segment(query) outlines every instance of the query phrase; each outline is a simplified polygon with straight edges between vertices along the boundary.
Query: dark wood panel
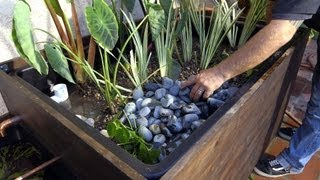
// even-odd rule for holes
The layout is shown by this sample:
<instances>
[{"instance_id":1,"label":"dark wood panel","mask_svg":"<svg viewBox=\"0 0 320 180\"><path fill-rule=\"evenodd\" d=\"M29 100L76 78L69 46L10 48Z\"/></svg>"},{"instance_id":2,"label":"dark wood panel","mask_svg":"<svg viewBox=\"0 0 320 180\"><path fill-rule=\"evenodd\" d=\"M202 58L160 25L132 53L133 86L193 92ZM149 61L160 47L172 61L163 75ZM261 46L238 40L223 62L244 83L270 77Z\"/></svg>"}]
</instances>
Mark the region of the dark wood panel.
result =
<instances>
[{"instance_id":1,"label":"dark wood panel","mask_svg":"<svg viewBox=\"0 0 320 180\"><path fill-rule=\"evenodd\" d=\"M191 179L246 179L262 153L271 133L268 133L270 129L278 128L281 118L277 118L278 114L283 114L284 108L287 102L284 98L288 98L287 91L283 92L283 89L287 89L289 84L285 83L287 78L287 70L289 66L290 59L289 55L286 59L282 58L241 98L236 105L232 108L204 135L183 157L169 172L162 177L162 179L184 179L187 177ZM291 74L290 82L293 78L294 74ZM299 68L296 62L294 68ZM280 106L278 99L282 99ZM274 109L283 107L279 110Z\"/></svg>"}]
</instances>

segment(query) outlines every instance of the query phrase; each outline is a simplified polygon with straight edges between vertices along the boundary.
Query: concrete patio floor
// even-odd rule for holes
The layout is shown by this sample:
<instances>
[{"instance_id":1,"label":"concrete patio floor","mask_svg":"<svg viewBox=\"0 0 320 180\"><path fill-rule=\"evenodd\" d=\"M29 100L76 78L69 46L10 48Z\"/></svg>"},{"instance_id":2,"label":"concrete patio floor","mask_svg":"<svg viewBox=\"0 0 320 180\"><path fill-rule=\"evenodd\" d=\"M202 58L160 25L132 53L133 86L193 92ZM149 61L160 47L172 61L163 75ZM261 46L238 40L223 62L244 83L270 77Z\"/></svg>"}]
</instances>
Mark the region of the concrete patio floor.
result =
<instances>
[{"instance_id":1,"label":"concrete patio floor","mask_svg":"<svg viewBox=\"0 0 320 180\"><path fill-rule=\"evenodd\" d=\"M316 40L310 40L305 51L301 66L300 67L289 101L288 105L286 109L293 117L301 122L303 120L307 105L310 98L311 88L312 73L311 69L305 66L306 65L308 66L312 64L314 66L316 62L316 58L312 59L315 60L310 62L306 59L312 54L316 54L317 49ZM320 180L320 152L317 152L312 158L307 165L304 170L302 174L286 176L278 178L265 178L258 175L254 173L251 174L250 179L257 180L270 180L274 179L281 180ZM269 145L265 152L267 154L276 156L285 148L289 146L289 142L279 137L275 137ZM283 119L282 127L297 127L300 125L287 115L285 115Z\"/></svg>"}]
</instances>

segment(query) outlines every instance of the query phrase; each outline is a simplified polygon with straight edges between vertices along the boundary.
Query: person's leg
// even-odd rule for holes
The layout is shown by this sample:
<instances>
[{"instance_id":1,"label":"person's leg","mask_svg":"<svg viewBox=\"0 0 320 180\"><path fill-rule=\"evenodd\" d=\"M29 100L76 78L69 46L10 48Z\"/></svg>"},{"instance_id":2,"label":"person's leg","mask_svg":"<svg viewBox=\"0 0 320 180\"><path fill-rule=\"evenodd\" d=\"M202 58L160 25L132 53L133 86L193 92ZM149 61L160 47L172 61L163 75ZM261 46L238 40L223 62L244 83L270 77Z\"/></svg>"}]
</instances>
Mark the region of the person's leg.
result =
<instances>
[{"instance_id":1,"label":"person's leg","mask_svg":"<svg viewBox=\"0 0 320 180\"><path fill-rule=\"evenodd\" d=\"M296 133L292 137L290 143L289 148L285 149L277 158L280 163L281 164L286 167L290 167L290 171L295 172L301 172L314 153L316 153L320 148L320 66L319 55L318 60L313 76L311 97L308 103L307 111L302 125L298 128ZM320 40L318 37L318 56L320 52Z\"/></svg>"},{"instance_id":2,"label":"person's leg","mask_svg":"<svg viewBox=\"0 0 320 180\"><path fill-rule=\"evenodd\" d=\"M303 123L297 130L295 134L291 137L289 148L285 149L277 157L270 159L263 159L259 161L254 169L256 173L262 176L269 177L278 177L290 174L296 174L302 172L307 162L309 161L313 154L317 152L320 148L320 38L318 38L318 49L317 51L318 55L318 59L316 67L314 71L312 83L312 89L310 101L308 103L307 111L304 118Z\"/></svg>"}]
</instances>

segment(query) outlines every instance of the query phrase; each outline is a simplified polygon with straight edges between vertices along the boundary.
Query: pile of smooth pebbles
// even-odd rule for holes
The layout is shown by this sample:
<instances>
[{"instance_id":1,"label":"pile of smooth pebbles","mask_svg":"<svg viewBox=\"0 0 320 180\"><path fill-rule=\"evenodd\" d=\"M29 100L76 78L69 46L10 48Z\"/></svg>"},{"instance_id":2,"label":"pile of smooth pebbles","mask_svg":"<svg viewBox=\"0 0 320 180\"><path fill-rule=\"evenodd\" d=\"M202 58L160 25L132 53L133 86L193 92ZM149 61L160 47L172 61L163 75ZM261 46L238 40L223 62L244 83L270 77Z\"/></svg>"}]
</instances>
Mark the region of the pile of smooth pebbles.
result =
<instances>
[{"instance_id":1,"label":"pile of smooth pebbles","mask_svg":"<svg viewBox=\"0 0 320 180\"><path fill-rule=\"evenodd\" d=\"M238 87L229 85L229 83L224 84L209 98L205 101L200 101L195 103L190 100L189 95L192 88L189 87L181 89L180 86L181 82L177 80L175 81L167 77L164 77L161 84L150 82L145 84L143 88L138 88L133 91L133 101L126 104L124 110L124 115L119 119L122 123L137 130L140 136L147 142L160 149L161 153L159 160L160 161L177 148L184 140L188 138L190 134L205 122L208 117L209 113L213 112L218 108L239 89Z\"/></svg>"}]
</instances>

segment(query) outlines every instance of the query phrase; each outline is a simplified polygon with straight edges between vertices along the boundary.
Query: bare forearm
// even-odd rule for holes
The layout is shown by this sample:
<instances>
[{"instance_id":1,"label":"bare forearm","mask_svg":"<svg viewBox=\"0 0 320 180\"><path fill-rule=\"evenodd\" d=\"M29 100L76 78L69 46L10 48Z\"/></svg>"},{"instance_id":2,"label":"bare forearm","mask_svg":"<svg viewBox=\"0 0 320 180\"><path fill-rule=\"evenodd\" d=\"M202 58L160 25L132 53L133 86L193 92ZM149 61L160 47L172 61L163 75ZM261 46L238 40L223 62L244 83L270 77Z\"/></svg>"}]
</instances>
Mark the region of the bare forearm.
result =
<instances>
[{"instance_id":1,"label":"bare forearm","mask_svg":"<svg viewBox=\"0 0 320 180\"><path fill-rule=\"evenodd\" d=\"M256 66L264 61L272 54L291 39L294 34L296 30L296 27L286 20L273 20L266 27L261 30L254 36L242 47L228 58L214 68L215 69L220 71L223 75L226 81L227 80L240 74Z\"/></svg>"}]
</instances>

